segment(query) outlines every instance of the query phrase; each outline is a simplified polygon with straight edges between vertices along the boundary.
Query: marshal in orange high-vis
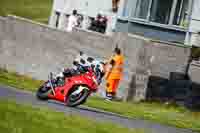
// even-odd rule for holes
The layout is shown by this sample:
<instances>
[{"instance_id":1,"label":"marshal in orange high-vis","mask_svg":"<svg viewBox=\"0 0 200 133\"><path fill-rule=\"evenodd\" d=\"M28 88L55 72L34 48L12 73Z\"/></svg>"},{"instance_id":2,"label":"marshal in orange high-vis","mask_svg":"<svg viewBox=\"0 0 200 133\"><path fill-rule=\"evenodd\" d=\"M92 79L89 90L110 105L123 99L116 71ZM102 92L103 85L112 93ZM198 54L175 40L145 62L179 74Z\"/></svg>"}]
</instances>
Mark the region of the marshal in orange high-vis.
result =
<instances>
[{"instance_id":1,"label":"marshal in orange high-vis","mask_svg":"<svg viewBox=\"0 0 200 133\"><path fill-rule=\"evenodd\" d=\"M109 61L107 66L109 67L108 70L108 71L105 77L107 82L106 85L106 92L107 96L109 99L113 99L115 97L119 83L123 76L123 69L124 61L124 57L121 53L121 50L119 48L115 48L114 54Z\"/></svg>"}]
</instances>

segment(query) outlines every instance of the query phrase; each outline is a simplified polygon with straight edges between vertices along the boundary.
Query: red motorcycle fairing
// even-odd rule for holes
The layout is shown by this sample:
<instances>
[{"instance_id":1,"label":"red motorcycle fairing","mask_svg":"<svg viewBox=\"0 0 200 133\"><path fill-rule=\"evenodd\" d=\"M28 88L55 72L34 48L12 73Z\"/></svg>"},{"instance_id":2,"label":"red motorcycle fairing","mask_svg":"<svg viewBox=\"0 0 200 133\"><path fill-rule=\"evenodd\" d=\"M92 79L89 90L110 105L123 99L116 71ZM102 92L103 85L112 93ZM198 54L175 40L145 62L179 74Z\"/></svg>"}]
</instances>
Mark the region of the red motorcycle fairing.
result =
<instances>
[{"instance_id":1,"label":"red motorcycle fairing","mask_svg":"<svg viewBox=\"0 0 200 133\"><path fill-rule=\"evenodd\" d=\"M98 90L97 89L98 85L94 82L93 78L95 78L97 77L94 77L93 72L87 72L87 73L79 75L78 75L71 77L65 78L65 82L64 86L60 86L55 88L54 91L55 89L55 95L54 95L50 93L48 96L51 100L52 99L57 100L61 102L65 102L65 98L68 94L70 91L70 90L74 88L74 86L80 85L84 85L88 87L90 90L90 92L94 92Z\"/></svg>"}]
</instances>

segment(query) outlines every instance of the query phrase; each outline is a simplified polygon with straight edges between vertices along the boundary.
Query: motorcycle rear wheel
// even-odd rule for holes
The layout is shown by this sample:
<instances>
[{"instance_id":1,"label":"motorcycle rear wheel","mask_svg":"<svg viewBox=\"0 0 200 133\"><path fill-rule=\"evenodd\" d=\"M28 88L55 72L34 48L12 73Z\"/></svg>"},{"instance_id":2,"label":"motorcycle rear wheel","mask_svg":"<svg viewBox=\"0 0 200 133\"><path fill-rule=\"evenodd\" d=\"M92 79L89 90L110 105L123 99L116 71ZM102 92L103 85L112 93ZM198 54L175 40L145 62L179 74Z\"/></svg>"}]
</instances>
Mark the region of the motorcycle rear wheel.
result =
<instances>
[{"instance_id":1,"label":"motorcycle rear wheel","mask_svg":"<svg viewBox=\"0 0 200 133\"><path fill-rule=\"evenodd\" d=\"M83 87L86 89L82 90L82 92L78 95L80 96L74 97L74 95L72 95L73 93L74 92L80 87L82 86L77 86L73 89L71 89L73 90L69 92L69 93L65 98L65 102L67 106L71 107L75 107L85 103L90 93L89 89L87 88L89 87Z\"/></svg>"}]
</instances>

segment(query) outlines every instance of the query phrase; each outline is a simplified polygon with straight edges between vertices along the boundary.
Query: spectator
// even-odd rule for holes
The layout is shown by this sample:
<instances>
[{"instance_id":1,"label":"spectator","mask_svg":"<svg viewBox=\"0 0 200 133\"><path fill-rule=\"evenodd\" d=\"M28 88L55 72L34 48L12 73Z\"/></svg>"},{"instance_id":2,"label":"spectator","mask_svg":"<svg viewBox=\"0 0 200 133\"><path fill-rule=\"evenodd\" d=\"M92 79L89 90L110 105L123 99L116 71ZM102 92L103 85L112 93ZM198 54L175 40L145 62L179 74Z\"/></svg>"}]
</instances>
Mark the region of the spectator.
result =
<instances>
[{"instance_id":1,"label":"spectator","mask_svg":"<svg viewBox=\"0 0 200 133\"><path fill-rule=\"evenodd\" d=\"M95 19L95 20L92 21L91 28L90 29L97 32L104 33L105 33L105 32L107 25L107 20L106 16L102 15L102 13L99 13L99 15L98 13Z\"/></svg>"},{"instance_id":2,"label":"spectator","mask_svg":"<svg viewBox=\"0 0 200 133\"><path fill-rule=\"evenodd\" d=\"M118 11L120 0L112 0L112 8L113 12L117 13L116 12Z\"/></svg>"},{"instance_id":3,"label":"spectator","mask_svg":"<svg viewBox=\"0 0 200 133\"><path fill-rule=\"evenodd\" d=\"M78 25L78 24L77 20L78 22L77 14L77 10L73 10L72 16L71 14L68 19L67 31L70 32L72 31L74 27Z\"/></svg>"}]
</instances>

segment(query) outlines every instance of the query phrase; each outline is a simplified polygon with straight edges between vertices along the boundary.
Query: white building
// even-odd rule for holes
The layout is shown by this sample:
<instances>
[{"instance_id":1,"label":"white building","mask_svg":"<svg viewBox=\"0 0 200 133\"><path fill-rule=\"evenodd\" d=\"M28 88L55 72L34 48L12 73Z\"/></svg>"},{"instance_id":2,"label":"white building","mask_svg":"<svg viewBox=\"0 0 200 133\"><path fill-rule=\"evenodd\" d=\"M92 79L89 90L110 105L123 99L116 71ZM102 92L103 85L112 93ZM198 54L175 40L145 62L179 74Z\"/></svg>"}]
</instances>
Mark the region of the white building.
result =
<instances>
[{"instance_id":1,"label":"white building","mask_svg":"<svg viewBox=\"0 0 200 133\"><path fill-rule=\"evenodd\" d=\"M111 33L114 23L116 19L113 18L116 18L116 13L113 13L112 10L112 0L54 0L53 5L53 6L49 23L50 26L65 30L66 29L67 21L67 16L71 14L74 9L75 9L79 12L77 13L83 15L86 21L88 20L87 17L94 18L98 15L96 14L100 13L100 12L109 17L109 19L107 29L107 34ZM83 28L87 29L87 26L83 26Z\"/></svg>"},{"instance_id":2,"label":"white building","mask_svg":"<svg viewBox=\"0 0 200 133\"><path fill-rule=\"evenodd\" d=\"M118 13L116 14L112 12L112 0L54 0L53 7L49 24L54 27L58 27L60 29L65 29L67 22L67 15L71 14L73 9L77 9L80 14L94 18L100 12L102 12L110 18L108 23L107 34L112 33L112 29L115 29L116 31L125 32L141 35L150 38L165 41L183 43L187 45L195 45L200 46L200 41L199 37L200 29L200 0L120 0ZM86 30L87 25L82 27Z\"/></svg>"},{"instance_id":3,"label":"white building","mask_svg":"<svg viewBox=\"0 0 200 133\"><path fill-rule=\"evenodd\" d=\"M185 42L190 44L188 45L195 45L199 47L200 47L200 0L193 0L192 12L191 15L189 27L188 32L188 40L185 40L189 42Z\"/></svg>"},{"instance_id":4,"label":"white building","mask_svg":"<svg viewBox=\"0 0 200 133\"><path fill-rule=\"evenodd\" d=\"M123 0L120 6L120 11L119 9L116 29L119 31L127 32L144 36L150 38L166 41L173 42L185 43L187 45L200 45L200 41L198 41L197 36L200 36L196 33L200 32L200 0Z\"/></svg>"}]
</instances>

